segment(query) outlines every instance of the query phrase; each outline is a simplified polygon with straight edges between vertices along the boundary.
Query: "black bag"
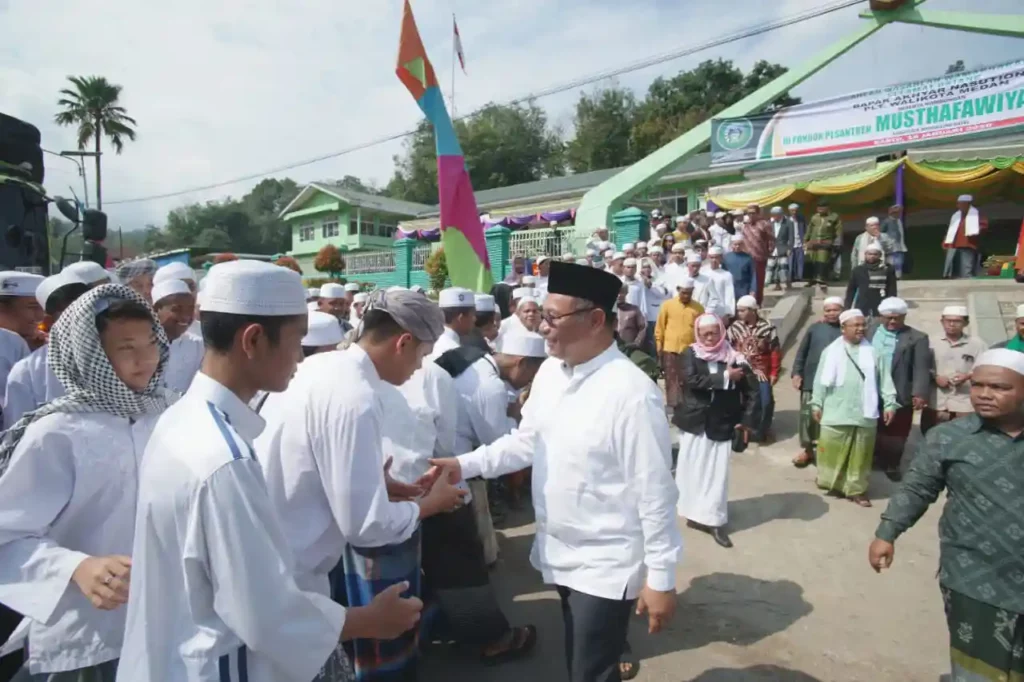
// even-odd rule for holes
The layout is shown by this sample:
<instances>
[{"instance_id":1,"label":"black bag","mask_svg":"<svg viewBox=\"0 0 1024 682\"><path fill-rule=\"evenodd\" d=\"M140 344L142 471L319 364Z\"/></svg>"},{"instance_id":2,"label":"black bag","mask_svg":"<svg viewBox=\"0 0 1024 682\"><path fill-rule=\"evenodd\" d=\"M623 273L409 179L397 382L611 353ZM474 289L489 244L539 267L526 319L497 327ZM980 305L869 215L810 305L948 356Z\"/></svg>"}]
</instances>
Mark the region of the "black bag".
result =
<instances>
[{"instance_id":1,"label":"black bag","mask_svg":"<svg viewBox=\"0 0 1024 682\"><path fill-rule=\"evenodd\" d=\"M732 451L738 453L744 452L747 448L749 443L744 430L738 428L734 430L734 434L732 440Z\"/></svg>"}]
</instances>

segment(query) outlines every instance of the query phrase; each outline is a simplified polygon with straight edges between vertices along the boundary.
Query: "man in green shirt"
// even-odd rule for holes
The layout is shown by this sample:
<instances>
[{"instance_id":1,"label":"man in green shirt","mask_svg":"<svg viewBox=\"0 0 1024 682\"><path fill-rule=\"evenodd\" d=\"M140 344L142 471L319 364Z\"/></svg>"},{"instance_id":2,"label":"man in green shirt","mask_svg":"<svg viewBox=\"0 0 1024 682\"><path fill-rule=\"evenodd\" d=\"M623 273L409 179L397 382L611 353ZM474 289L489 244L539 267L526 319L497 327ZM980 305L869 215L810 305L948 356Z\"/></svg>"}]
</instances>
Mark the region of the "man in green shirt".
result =
<instances>
[{"instance_id":1,"label":"man in green shirt","mask_svg":"<svg viewBox=\"0 0 1024 682\"><path fill-rule=\"evenodd\" d=\"M820 285L823 292L827 292L827 284L832 278L834 255L837 250L837 244L841 244L842 224L840 217L830 210L827 199L821 198L818 203L816 214L809 220L805 241L805 268L808 287L816 283Z\"/></svg>"},{"instance_id":2,"label":"man in green shirt","mask_svg":"<svg viewBox=\"0 0 1024 682\"><path fill-rule=\"evenodd\" d=\"M974 365L970 399L975 413L933 427L921 445L901 486L893 494L869 550L869 562L877 572L892 566L895 539L914 525L945 488L948 493L939 526L940 552L939 580L944 600L950 636L952 675L953 680L1024 680L1024 476L1024 354L1006 349L991 349L981 354Z\"/></svg>"}]
</instances>

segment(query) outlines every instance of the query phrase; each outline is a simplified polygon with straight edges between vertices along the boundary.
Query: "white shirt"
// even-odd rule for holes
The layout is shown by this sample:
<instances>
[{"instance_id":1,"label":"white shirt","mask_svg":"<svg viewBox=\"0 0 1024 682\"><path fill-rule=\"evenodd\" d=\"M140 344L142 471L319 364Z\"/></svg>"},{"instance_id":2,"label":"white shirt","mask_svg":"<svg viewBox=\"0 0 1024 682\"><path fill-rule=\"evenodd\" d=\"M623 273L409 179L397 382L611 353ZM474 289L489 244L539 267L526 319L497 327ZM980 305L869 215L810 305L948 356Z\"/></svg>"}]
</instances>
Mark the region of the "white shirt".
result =
<instances>
[{"instance_id":1,"label":"white shirt","mask_svg":"<svg viewBox=\"0 0 1024 682\"><path fill-rule=\"evenodd\" d=\"M138 484L138 465L158 417L145 416L133 422L107 413L49 414L29 425L0 481L0 601L30 618L28 626L28 666L32 673L67 671L96 665L120 657L127 609L101 610L94 607L70 578L80 563L90 556L131 555Z\"/></svg>"},{"instance_id":2,"label":"white shirt","mask_svg":"<svg viewBox=\"0 0 1024 682\"><path fill-rule=\"evenodd\" d=\"M735 315L735 292L733 276L725 269L721 267L714 269L709 267L703 274L707 277L709 281L707 289L708 295L707 311L720 316Z\"/></svg>"},{"instance_id":3,"label":"white shirt","mask_svg":"<svg viewBox=\"0 0 1024 682\"><path fill-rule=\"evenodd\" d=\"M383 409L379 395L385 387L369 357L357 344L345 350L320 353L303 360L285 392L269 398L259 414L267 421L266 429L254 444L266 478L268 491L296 559L297 580L300 587L330 595L329 573L341 559L346 542L361 547L376 547L400 543L410 538L418 526L419 508L415 502L390 502L383 473Z\"/></svg>"},{"instance_id":4,"label":"white shirt","mask_svg":"<svg viewBox=\"0 0 1024 682\"><path fill-rule=\"evenodd\" d=\"M201 339L202 339L202 335L201 322L197 313L196 318L190 326L186 332L189 333Z\"/></svg>"},{"instance_id":5,"label":"white shirt","mask_svg":"<svg viewBox=\"0 0 1024 682\"><path fill-rule=\"evenodd\" d=\"M432 361L435 360L448 351L457 348L462 344L458 334L449 327L445 326L443 333L434 344L432 352L425 361L428 359Z\"/></svg>"},{"instance_id":6,"label":"white shirt","mask_svg":"<svg viewBox=\"0 0 1024 682\"><path fill-rule=\"evenodd\" d=\"M29 356L30 350L25 340L19 335L6 329L0 328L0 386L6 387L8 375L15 364L19 361ZM5 405L6 399L0 404Z\"/></svg>"},{"instance_id":7,"label":"white shirt","mask_svg":"<svg viewBox=\"0 0 1024 682\"><path fill-rule=\"evenodd\" d=\"M709 228L709 232L712 238L714 244L722 248L724 252L731 252L731 234L722 226L716 223Z\"/></svg>"},{"instance_id":8,"label":"white shirt","mask_svg":"<svg viewBox=\"0 0 1024 682\"><path fill-rule=\"evenodd\" d=\"M260 466L253 457L252 439L262 431L264 421L224 386L202 373L196 376L185 396L166 411L154 430L142 466L127 622L117 677L118 682L215 682L245 679L233 673L245 666L249 682L310 682L338 645L346 610L327 597L298 589L293 576L293 556L269 499ZM227 668L228 678L220 676L221 667Z\"/></svg>"},{"instance_id":9,"label":"white shirt","mask_svg":"<svg viewBox=\"0 0 1024 682\"><path fill-rule=\"evenodd\" d=\"M711 301L710 278L707 274L707 270L700 271L697 276L691 276L689 274L688 267L682 266L665 275L665 287L674 294L683 279L689 276L693 281L694 286L693 290L692 299L700 304L707 310L709 310L709 302Z\"/></svg>"},{"instance_id":10,"label":"white shirt","mask_svg":"<svg viewBox=\"0 0 1024 682\"><path fill-rule=\"evenodd\" d=\"M644 305L644 285L642 280L637 277L632 278L634 279L624 278L623 282L628 288L626 298L626 302L643 309Z\"/></svg>"},{"instance_id":11,"label":"white shirt","mask_svg":"<svg viewBox=\"0 0 1024 682\"><path fill-rule=\"evenodd\" d=\"M3 410L3 428L8 429L25 414L65 394L65 389L49 367L47 360L48 344L37 349L25 358L17 362L8 374L6 389L6 403Z\"/></svg>"},{"instance_id":12,"label":"white shirt","mask_svg":"<svg viewBox=\"0 0 1024 682\"><path fill-rule=\"evenodd\" d=\"M773 221L775 220L771 221L776 245L771 255L774 256L779 256L779 246L778 239L781 228L783 224L783 220Z\"/></svg>"},{"instance_id":13,"label":"white shirt","mask_svg":"<svg viewBox=\"0 0 1024 682\"><path fill-rule=\"evenodd\" d=\"M652 281L651 287L644 286L643 304L641 308L643 314L646 320L650 323L656 322L660 313L660 309L663 303L672 296L667 290L663 277Z\"/></svg>"},{"instance_id":14,"label":"white shirt","mask_svg":"<svg viewBox=\"0 0 1024 682\"><path fill-rule=\"evenodd\" d=\"M534 381L518 430L461 458L463 477L495 477L533 465L532 484L537 530L530 561L548 583L563 586L591 595L616 600L635 598L643 585L646 566L647 584L657 591L672 591L682 543L676 522L677 489L670 471L671 440L662 397L656 385L613 345L594 359L571 369L553 357L543 364Z\"/></svg>"},{"instance_id":15,"label":"white shirt","mask_svg":"<svg viewBox=\"0 0 1024 682\"><path fill-rule=\"evenodd\" d=\"M425 362L422 367L406 382L398 388L382 381L380 394L384 417L383 424L384 456L394 458L390 473L394 479L407 483L414 483L430 469L430 457L449 457L456 454L456 412L453 408L457 399L453 379L444 369L432 362Z\"/></svg>"},{"instance_id":16,"label":"white shirt","mask_svg":"<svg viewBox=\"0 0 1024 682\"><path fill-rule=\"evenodd\" d=\"M196 375L200 369L205 351L203 339L187 331L170 344L168 360L164 371L163 380L166 387L179 393L185 393Z\"/></svg>"},{"instance_id":17,"label":"white shirt","mask_svg":"<svg viewBox=\"0 0 1024 682\"><path fill-rule=\"evenodd\" d=\"M457 420L455 452L459 454L468 453L483 444L489 444L512 431L516 423L508 417L509 396L506 384L502 379L493 358L485 356L476 361L464 372L454 379L454 387L457 394Z\"/></svg>"}]
</instances>

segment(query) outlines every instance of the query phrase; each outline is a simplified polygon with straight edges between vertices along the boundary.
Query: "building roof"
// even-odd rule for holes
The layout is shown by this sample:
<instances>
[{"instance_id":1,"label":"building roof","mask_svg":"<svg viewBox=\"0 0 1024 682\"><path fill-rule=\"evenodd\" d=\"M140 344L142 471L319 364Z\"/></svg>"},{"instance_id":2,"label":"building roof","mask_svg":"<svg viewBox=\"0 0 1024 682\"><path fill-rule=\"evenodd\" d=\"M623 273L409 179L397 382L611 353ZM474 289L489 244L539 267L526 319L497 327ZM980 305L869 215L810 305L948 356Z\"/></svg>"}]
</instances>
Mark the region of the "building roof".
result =
<instances>
[{"instance_id":1,"label":"building roof","mask_svg":"<svg viewBox=\"0 0 1024 682\"><path fill-rule=\"evenodd\" d=\"M333 183L319 181L307 184L294 199L280 212L279 217L283 217L307 200L314 192L319 191L330 195L350 205L392 214L411 217L427 211L436 210L435 206L402 200L356 191L344 186Z\"/></svg>"}]
</instances>

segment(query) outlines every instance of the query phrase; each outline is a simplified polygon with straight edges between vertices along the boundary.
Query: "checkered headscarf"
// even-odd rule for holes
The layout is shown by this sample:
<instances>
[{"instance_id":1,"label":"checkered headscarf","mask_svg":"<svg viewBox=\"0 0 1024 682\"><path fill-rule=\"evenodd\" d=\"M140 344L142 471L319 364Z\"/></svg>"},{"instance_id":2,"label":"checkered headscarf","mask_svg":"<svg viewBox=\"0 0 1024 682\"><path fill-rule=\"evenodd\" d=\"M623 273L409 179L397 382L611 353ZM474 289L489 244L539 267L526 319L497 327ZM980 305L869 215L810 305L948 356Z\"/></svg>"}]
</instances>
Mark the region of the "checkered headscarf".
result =
<instances>
[{"instance_id":1,"label":"checkered headscarf","mask_svg":"<svg viewBox=\"0 0 1024 682\"><path fill-rule=\"evenodd\" d=\"M131 261L125 262L118 266L115 272L117 278L123 284L127 284L137 277L144 275L154 275L159 265L153 260L144 258Z\"/></svg>"},{"instance_id":2,"label":"checkered headscarf","mask_svg":"<svg viewBox=\"0 0 1024 682\"><path fill-rule=\"evenodd\" d=\"M94 413L103 412L127 418L162 412L178 395L162 386L162 377L169 355L169 342L163 329L149 305L140 295L122 284L107 284L86 292L64 311L50 332L46 363L66 390L65 395L25 415L0 437L0 475L4 472L15 449L30 424L41 417L55 413ZM132 301L150 310L160 355L158 366L145 391L137 392L129 388L116 374L103 348L96 324L96 316L117 300Z\"/></svg>"}]
</instances>

